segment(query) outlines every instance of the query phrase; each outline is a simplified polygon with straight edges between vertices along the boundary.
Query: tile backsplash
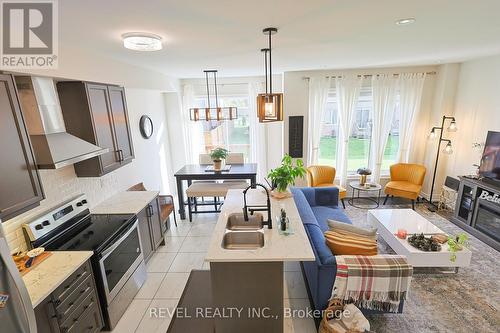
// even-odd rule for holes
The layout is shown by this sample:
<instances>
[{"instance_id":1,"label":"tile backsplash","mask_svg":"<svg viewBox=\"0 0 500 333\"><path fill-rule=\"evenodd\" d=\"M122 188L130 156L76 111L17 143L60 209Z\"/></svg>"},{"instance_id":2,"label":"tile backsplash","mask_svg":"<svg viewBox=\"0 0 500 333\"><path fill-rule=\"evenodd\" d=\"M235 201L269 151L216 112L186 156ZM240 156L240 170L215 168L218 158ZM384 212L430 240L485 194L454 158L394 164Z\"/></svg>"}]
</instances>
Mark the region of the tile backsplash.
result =
<instances>
[{"instance_id":1,"label":"tile backsplash","mask_svg":"<svg viewBox=\"0 0 500 333\"><path fill-rule=\"evenodd\" d=\"M17 249L24 250L27 248L21 225L26 222L29 222L46 210L55 206L59 203L73 196L84 193L87 195L90 208L91 208L112 195L127 188L126 184L120 184L120 176L123 172L121 169L99 178L78 178L75 173L73 165L55 170L39 170L46 199L42 201L39 206L23 214L6 221L2 225L6 235L7 240L12 251Z\"/></svg>"}]
</instances>

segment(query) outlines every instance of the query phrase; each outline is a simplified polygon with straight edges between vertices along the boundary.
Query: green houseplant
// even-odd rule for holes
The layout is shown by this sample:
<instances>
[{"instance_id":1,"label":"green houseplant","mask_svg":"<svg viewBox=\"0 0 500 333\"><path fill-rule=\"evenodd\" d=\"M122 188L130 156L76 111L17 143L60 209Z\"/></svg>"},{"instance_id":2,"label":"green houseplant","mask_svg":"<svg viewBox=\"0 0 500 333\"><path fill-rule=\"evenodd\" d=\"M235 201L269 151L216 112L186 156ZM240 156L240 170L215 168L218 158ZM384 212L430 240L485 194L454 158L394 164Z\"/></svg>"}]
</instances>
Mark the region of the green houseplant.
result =
<instances>
[{"instance_id":1,"label":"green houseplant","mask_svg":"<svg viewBox=\"0 0 500 333\"><path fill-rule=\"evenodd\" d=\"M273 169L269 172L268 177L271 181L272 185L272 190L271 194L276 197L280 198L289 197L290 193L287 189L289 185L294 185L297 177L303 178L306 173L306 169L304 168L302 160L298 159L294 165L292 158L286 153L282 160L282 163L280 167Z\"/></svg>"},{"instance_id":2,"label":"green houseplant","mask_svg":"<svg viewBox=\"0 0 500 333\"><path fill-rule=\"evenodd\" d=\"M211 151L210 156L212 160L214 163L214 170L221 170L222 168L222 161L226 159L229 151L225 148L217 147Z\"/></svg>"},{"instance_id":3,"label":"green houseplant","mask_svg":"<svg viewBox=\"0 0 500 333\"><path fill-rule=\"evenodd\" d=\"M451 252L451 254L450 261L455 262L456 258L456 252L460 251L465 247L469 247L468 236L468 235L464 233L461 233L456 236L449 236L447 241L449 252Z\"/></svg>"}]
</instances>

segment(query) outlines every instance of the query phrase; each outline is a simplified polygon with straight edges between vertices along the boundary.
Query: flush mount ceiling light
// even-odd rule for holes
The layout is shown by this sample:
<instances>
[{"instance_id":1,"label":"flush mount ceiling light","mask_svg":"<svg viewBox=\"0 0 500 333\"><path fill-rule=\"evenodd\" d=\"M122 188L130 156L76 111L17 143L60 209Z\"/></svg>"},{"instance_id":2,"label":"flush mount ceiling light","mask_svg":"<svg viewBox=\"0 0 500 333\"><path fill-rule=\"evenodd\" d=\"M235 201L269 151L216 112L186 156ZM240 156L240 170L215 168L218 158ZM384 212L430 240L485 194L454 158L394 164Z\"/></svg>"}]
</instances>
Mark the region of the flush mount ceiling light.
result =
<instances>
[{"instance_id":1,"label":"flush mount ceiling light","mask_svg":"<svg viewBox=\"0 0 500 333\"><path fill-rule=\"evenodd\" d=\"M405 19L400 19L396 21L396 24L401 26L402 25L408 25L414 23L416 21L415 18L403 18Z\"/></svg>"},{"instance_id":2,"label":"flush mount ceiling light","mask_svg":"<svg viewBox=\"0 0 500 333\"><path fill-rule=\"evenodd\" d=\"M263 33L268 36L268 48L262 49L261 50L264 54L265 74L266 90L264 94L259 94L257 97L257 105L259 122L264 123L264 122L283 121L283 93L272 93L272 57L271 36L277 33L277 28L270 27L263 30Z\"/></svg>"},{"instance_id":3,"label":"flush mount ceiling light","mask_svg":"<svg viewBox=\"0 0 500 333\"><path fill-rule=\"evenodd\" d=\"M162 49L162 38L157 35L149 33L135 32L127 33L122 35L123 40L123 44L125 48L138 51L156 51Z\"/></svg>"},{"instance_id":4,"label":"flush mount ceiling light","mask_svg":"<svg viewBox=\"0 0 500 333\"><path fill-rule=\"evenodd\" d=\"M237 107L219 107L218 97L217 78L217 70L204 70L206 82L207 98L207 107L202 108L196 107L189 109L190 120L195 121L205 120L206 121L217 121L234 120L238 118ZM211 106L210 94L209 77L212 73L214 82L215 102L215 107Z\"/></svg>"}]
</instances>

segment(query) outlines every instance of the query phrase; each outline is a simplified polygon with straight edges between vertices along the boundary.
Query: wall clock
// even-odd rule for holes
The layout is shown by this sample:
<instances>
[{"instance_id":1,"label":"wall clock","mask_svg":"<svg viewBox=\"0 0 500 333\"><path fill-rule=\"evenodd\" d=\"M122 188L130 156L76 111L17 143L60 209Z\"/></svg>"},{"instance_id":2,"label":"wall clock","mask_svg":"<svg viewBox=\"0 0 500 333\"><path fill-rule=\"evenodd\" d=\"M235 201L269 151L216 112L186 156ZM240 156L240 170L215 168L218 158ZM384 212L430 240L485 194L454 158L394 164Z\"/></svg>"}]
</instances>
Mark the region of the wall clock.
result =
<instances>
[{"instance_id":1,"label":"wall clock","mask_svg":"<svg viewBox=\"0 0 500 333\"><path fill-rule=\"evenodd\" d=\"M143 138L148 139L152 136L154 130L153 123L150 117L146 115L143 115L140 119L140 131Z\"/></svg>"}]
</instances>

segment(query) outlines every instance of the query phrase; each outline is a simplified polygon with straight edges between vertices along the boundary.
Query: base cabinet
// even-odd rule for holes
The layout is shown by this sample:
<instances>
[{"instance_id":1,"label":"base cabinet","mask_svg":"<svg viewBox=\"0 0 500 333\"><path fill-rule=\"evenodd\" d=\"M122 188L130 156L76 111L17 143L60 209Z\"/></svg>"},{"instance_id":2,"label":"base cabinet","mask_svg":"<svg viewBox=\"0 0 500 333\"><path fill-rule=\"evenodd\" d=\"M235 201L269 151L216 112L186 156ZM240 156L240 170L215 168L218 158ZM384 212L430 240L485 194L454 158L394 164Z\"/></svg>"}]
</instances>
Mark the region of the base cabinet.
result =
<instances>
[{"instance_id":1,"label":"base cabinet","mask_svg":"<svg viewBox=\"0 0 500 333\"><path fill-rule=\"evenodd\" d=\"M90 262L87 262L79 268L66 280L48 297L40 304L35 309L35 314L38 333L90 333L99 332L103 326L103 322L97 292Z\"/></svg>"},{"instance_id":2,"label":"base cabinet","mask_svg":"<svg viewBox=\"0 0 500 333\"><path fill-rule=\"evenodd\" d=\"M160 245L164 243L164 235L166 231L166 225L161 222L159 203L158 196L142 209L137 215L139 222L139 228L141 243L145 261L148 261L152 254Z\"/></svg>"}]
</instances>

